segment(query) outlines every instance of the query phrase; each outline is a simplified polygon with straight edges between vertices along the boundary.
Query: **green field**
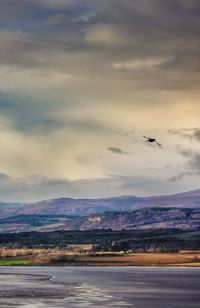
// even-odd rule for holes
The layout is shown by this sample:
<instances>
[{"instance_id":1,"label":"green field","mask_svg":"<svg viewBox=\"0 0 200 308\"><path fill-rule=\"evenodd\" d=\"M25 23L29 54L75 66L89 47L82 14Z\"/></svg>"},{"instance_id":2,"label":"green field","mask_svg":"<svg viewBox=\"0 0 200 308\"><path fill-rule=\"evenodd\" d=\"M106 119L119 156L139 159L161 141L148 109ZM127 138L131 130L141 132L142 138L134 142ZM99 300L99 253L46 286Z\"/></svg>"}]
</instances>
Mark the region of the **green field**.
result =
<instances>
[{"instance_id":1,"label":"green field","mask_svg":"<svg viewBox=\"0 0 200 308\"><path fill-rule=\"evenodd\" d=\"M25 265L30 264L30 261L28 260L0 260L0 266L4 266L4 265L6 266L9 265L7 266L12 265Z\"/></svg>"}]
</instances>

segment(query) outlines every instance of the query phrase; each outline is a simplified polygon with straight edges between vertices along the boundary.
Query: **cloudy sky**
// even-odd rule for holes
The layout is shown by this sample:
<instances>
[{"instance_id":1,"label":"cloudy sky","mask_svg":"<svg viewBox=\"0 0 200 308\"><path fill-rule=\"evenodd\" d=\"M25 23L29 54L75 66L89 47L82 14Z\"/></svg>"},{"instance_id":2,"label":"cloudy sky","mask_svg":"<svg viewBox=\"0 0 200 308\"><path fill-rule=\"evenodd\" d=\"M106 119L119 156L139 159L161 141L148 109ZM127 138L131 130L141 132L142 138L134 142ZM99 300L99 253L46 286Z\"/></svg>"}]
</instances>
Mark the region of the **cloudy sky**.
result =
<instances>
[{"instance_id":1,"label":"cloudy sky","mask_svg":"<svg viewBox=\"0 0 200 308\"><path fill-rule=\"evenodd\" d=\"M32 201L60 196L83 197L95 197L132 194L141 196L165 194L200 188L200 5L199 0L13 0L0 0L0 191L0 199L7 201ZM163 146L147 145L142 135L155 136Z\"/></svg>"}]
</instances>

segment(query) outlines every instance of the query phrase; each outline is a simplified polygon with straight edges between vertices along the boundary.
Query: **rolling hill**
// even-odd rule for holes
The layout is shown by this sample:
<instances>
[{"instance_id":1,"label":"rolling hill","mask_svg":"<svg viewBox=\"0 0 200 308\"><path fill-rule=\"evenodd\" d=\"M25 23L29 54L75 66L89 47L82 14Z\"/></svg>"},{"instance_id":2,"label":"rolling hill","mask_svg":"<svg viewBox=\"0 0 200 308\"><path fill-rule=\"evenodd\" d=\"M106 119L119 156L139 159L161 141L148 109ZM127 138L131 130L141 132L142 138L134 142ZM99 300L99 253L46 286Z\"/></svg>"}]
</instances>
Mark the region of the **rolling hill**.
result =
<instances>
[{"instance_id":1,"label":"rolling hill","mask_svg":"<svg viewBox=\"0 0 200 308\"><path fill-rule=\"evenodd\" d=\"M53 215L19 215L0 219L0 232L4 233L9 232L17 232L38 231L42 232L61 230L88 230L101 229L124 230L168 229L193 230L198 230L200 227L200 209L182 208L144 208L131 211L111 212L106 212L98 214L93 214L86 216L75 216Z\"/></svg>"},{"instance_id":2,"label":"rolling hill","mask_svg":"<svg viewBox=\"0 0 200 308\"><path fill-rule=\"evenodd\" d=\"M164 196L144 197L128 196L124 196L108 198L94 199L78 199L64 198L48 200L43 201L27 205L27 206L19 210L20 214L47 214L78 215L83 216L96 213L102 213L106 211L126 211L143 208L150 207L161 207L194 208L200 208L200 190L193 191L177 194Z\"/></svg>"},{"instance_id":3,"label":"rolling hill","mask_svg":"<svg viewBox=\"0 0 200 308\"><path fill-rule=\"evenodd\" d=\"M58 230L62 229L69 230L71 229L84 230L106 228L111 228L115 230L137 228L141 229L150 228L167 228L190 229L197 229L200 225L199 217L200 209L200 189L194 191L186 192L172 195L147 197L125 196L108 198L94 199L81 199L63 198L47 200L29 204L15 203L10 203L0 202L0 232L15 232L37 230L41 231Z\"/></svg>"}]
</instances>

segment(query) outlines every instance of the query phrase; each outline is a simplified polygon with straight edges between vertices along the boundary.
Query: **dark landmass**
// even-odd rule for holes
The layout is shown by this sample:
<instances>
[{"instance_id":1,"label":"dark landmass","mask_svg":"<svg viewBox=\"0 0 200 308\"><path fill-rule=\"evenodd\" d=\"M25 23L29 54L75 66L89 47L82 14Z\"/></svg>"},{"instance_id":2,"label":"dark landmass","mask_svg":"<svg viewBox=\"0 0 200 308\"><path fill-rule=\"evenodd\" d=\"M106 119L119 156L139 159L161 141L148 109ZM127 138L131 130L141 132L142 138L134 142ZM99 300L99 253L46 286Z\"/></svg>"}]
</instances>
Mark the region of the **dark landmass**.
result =
<instances>
[{"instance_id":1,"label":"dark landmass","mask_svg":"<svg viewBox=\"0 0 200 308\"><path fill-rule=\"evenodd\" d=\"M132 211L116 212L108 212L101 214L92 215L82 218L78 222L78 227L80 230L97 229L107 229L111 228L112 230L133 229L167 229L174 228L184 230L192 230L200 228L200 209L172 208L163 208L145 208L137 210Z\"/></svg>"},{"instance_id":2,"label":"dark landmass","mask_svg":"<svg viewBox=\"0 0 200 308\"><path fill-rule=\"evenodd\" d=\"M189 231L175 230L177 229L166 230L163 229L159 230L125 230L121 231L105 230L77 231L32 232L5 234L0 234L0 265L24 265L29 266L33 265L92 266L182 266L200 266L200 230Z\"/></svg>"},{"instance_id":3,"label":"dark landmass","mask_svg":"<svg viewBox=\"0 0 200 308\"><path fill-rule=\"evenodd\" d=\"M62 198L47 200L29 204L27 203L10 203L0 202L0 217L12 216L17 215L75 215L82 216L109 211L124 211L137 209L141 208L152 207L164 207L171 208L169 207L184 208L200 208L200 189L198 190L171 195L161 196L146 197L126 196L106 198L94 199L82 199Z\"/></svg>"},{"instance_id":4,"label":"dark landmass","mask_svg":"<svg viewBox=\"0 0 200 308\"><path fill-rule=\"evenodd\" d=\"M130 211L112 212L105 212L103 213L84 216L50 215L19 215L0 218L0 232L5 233L12 232L41 231L71 230L81 230L104 229L121 230L123 229L128 230L139 229L143 230L148 229L150 230L155 229L169 229L192 230L198 230L200 227L200 209L184 208L164 208L161 207L157 208L144 208Z\"/></svg>"},{"instance_id":5,"label":"dark landmass","mask_svg":"<svg viewBox=\"0 0 200 308\"><path fill-rule=\"evenodd\" d=\"M30 204L14 203L10 203L0 202L0 233L38 231L75 230L108 229L118 230L127 229L149 229L174 228L182 230L192 230L200 228L200 190L188 192L166 196L148 197L125 196L109 198L93 199L80 199L64 198L48 200Z\"/></svg>"},{"instance_id":6,"label":"dark landmass","mask_svg":"<svg viewBox=\"0 0 200 308\"><path fill-rule=\"evenodd\" d=\"M41 265L125 265L175 265L200 266L200 190L171 196L165 196L146 198L141 198L130 196L102 199L88 199L78 200L66 198L45 201L32 204L10 204L0 203L0 265L12 264Z\"/></svg>"},{"instance_id":7,"label":"dark landmass","mask_svg":"<svg viewBox=\"0 0 200 308\"><path fill-rule=\"evenodd\" d=\"M71 244L92 244L93 248L91 249L94 251L128 251L128 250L144 252L152 251L163 252L175 252L181 250L196 250L200 249L200 230L189 231L185 232L180 230L172 229L170 230L147 230L121 231L103 230L81 231L65 231L43 232L31 232L7 234L0 234L0 246L7 247L37 248L46 247L44 248L53 247L66 248Z\"/></svg>"}]
</instances>

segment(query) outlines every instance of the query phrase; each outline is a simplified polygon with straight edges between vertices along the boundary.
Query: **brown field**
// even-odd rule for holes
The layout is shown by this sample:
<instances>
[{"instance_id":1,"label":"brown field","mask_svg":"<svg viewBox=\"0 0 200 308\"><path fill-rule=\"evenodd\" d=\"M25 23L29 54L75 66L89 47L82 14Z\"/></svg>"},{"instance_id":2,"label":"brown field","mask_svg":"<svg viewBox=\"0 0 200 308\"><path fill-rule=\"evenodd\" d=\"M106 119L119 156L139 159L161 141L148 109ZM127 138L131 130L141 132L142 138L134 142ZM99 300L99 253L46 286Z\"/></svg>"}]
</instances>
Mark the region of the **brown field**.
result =
<instances>
[{"instance_id":1,"label":"brown field","mask_svg":"<svg viewBox=\"0 0 200 308\"><path fill-rule=\"evenodd\" d=\"M77 249L79 245L74 245L74 251L67 251L64 249L23 249L1 248L0 251L0 260L25 260L30 261L30 265L59 265L68 266L73 265L84 266L200 266L200 251L182 251L178 253L133 253L129 254L125 253L105 253L91 253L87 250L91 247L83 247L86 249L84 251L82 246L81 251Z\"/></svg>"},{"instance_id":2,"label":"brown field","mask_svg":"<svg viewBox=\"0 0 200 308\"><path fill-rule=\"evenodd\" d=\"M68 265L77 265L100 266L182 266L180 265L187 266L200 266L200 254L176 253L148 253L144 254L138 253L136 254L126 254L122 255L112 254L102 254L90 256L86 255L85 256L81 255L60 257L50 262L59 264Z\"/></svg>"}]
</instances>

